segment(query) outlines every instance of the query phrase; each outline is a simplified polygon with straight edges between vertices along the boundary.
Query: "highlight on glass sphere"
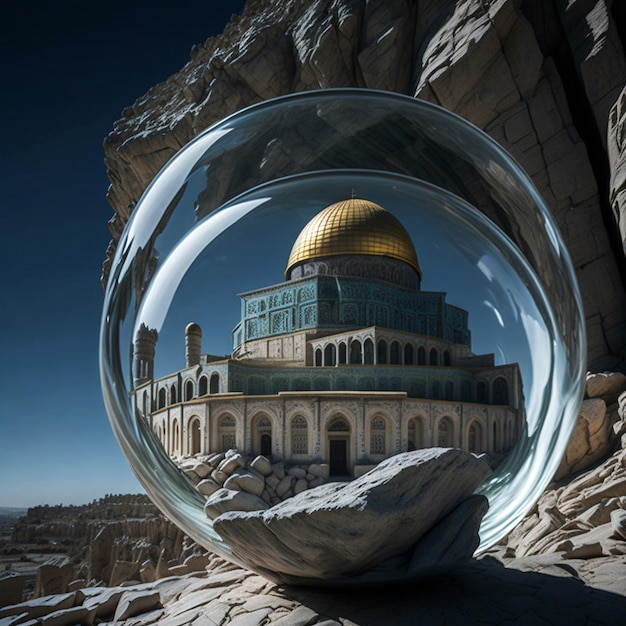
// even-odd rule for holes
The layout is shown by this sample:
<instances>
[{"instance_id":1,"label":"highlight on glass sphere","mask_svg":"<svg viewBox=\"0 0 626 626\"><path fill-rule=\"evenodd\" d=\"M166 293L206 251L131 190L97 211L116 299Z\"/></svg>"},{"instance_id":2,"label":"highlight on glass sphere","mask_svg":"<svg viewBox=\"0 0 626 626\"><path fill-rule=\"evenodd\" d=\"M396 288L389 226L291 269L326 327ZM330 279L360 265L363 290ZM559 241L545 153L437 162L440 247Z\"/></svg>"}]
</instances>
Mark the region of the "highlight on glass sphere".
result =
<instances>
[{"instance_id":1,"label":"highlight on glass sphere","mask_svg":"<svg viewBox=\"0 0 626 626\"><path fill-rule=\"evenodd\" d=\"M134 471L157 506L196 541L223 556L281 582L330 585L358 585L419 578L454 565L451 561L432 564L432 548L452 524L464 527L467 557L496 543L531 508L554 474L569 438L581 401L585 346L580 300L569 259L547 210L527 176L495 142L464 120L438 107L403 96L366 90L328 90L294 95L250 107L208 129L175 156L146 190L121 238L107 289L101 334L102 387L113 429Z\"/></svg>"}]
</instances>

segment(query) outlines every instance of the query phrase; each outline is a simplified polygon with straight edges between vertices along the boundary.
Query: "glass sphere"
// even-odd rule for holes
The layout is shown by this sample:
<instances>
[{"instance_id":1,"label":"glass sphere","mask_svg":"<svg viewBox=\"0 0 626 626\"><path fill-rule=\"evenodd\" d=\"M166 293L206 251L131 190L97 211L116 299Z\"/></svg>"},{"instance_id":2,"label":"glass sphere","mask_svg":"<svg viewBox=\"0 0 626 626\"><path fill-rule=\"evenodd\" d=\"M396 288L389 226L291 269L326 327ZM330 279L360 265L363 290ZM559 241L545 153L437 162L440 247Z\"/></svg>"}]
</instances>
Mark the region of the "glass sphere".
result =
<instances>
[{"instance_id":1,"label":"glass sphere","mask_svg":"<svg viewBox=\"0 0 626 626\"><path fill-rule=\"evenodd\" d=\"M203 352L235 360L243 358L232 335L242 313L240 294L283 282L291 247L306 224L325 207L350 197L364 198L385 208L403 225L413 242L419 264L422 292L444 292L448 303L467 312L472 354L492 354L493 367L516 366L522 385L501 403L519 406L522 427L490 426L463 438L479 438L470 445L505 452L491 477L478 488L491 504L480 528L481 552L508 533L536 502L558 467L576 420L584 386L586 345L581 302L569 257L547 208L526 173L495 141L463 119L435 105L401 95L369 90L343 89L299 93L249 107L212 126L176 154L145 191L120 238L108 283L102 319L100 353L103 394L113 430L136 475L156 505L198 543L236 562L227 544L217 535L202 509L205 501L168 453L134 390L184 368L183 330L191 320L201 324ZM157 338L148 370L138 371L136 339L143 328ZM443 388L436 395L456 405L472 400L456 391L449 398ZM433 390L415 387L417 397Z\"/></svg>"}]
</instances>

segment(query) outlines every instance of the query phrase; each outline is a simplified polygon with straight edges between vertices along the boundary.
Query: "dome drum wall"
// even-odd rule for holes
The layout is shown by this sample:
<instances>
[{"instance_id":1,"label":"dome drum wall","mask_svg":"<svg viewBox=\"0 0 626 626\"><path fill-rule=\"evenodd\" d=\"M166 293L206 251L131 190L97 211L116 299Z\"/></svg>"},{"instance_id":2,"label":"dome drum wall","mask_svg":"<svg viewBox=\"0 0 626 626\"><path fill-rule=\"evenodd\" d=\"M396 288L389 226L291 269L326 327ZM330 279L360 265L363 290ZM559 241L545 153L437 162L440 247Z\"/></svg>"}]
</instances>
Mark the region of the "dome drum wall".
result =
<instances>
[{"instance_id":1,"label":"dome drum wall","mask_svg":"<svg viewBox=\"0 0 626 626\"><path fill-rule=\"evenodd\" d=\"M417 291L420 287L420 279L413 267L409 266L404 262L393 258L361 255L339 255L300 263L291 270L290 280L297 280L303 278L320 275L355 277L366 278L390 283L400 287Z\"/></svg>"}]
</instances>

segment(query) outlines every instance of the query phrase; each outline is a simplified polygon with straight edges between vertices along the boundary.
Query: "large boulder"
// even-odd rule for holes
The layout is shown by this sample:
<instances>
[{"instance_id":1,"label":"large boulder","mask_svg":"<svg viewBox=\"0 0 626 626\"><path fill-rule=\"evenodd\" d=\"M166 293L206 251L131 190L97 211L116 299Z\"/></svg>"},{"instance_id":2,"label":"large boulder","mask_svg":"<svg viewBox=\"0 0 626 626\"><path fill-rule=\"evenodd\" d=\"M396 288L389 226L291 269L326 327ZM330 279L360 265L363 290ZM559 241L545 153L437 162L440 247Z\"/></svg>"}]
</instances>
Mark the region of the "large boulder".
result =
<instances>
[{"instance_id":1,"label":"large boulder","mask_svg":"<svg viewBox=\"0 0 626 626\"><path fill-rule=\"evenodd\" d=\"M414 547L418 540L458 506L470 497L475 489L491 472L488 466L473 455L458 449L431 448L399 454L384 461L370 472L349 483L330 483L304 492L265 511L225 513L214 519L214 527L242 562L272 578L284 582L302 582L307 579L330 579L338 576L360 574L398 555L404 555Z\"/></svg>"}]
</instances>

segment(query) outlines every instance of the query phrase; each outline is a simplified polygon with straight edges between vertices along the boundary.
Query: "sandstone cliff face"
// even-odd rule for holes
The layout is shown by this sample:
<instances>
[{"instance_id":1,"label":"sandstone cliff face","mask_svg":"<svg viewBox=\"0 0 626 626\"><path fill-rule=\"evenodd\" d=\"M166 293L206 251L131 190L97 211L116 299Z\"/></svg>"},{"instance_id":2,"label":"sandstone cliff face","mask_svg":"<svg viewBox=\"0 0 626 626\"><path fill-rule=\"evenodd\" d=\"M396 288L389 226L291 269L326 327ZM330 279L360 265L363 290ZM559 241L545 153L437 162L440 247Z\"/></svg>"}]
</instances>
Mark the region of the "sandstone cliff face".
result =
<instances>
[{"instance_id":1,"label":"sandstone cliff face","mask_svg":"<svg viewBox=\"0 0 626 626\"><path fill-rule=\"evenodd\" d=\"M84 506L54 507L42 506L31 508L15 527L12 539L14 544L45 543L52 540L65 548L68 558L49 562L39 570L35 593L36 597L65 592L69 581L80 579L114 585L131 580L151 580L168 575L173 572L186 573L192 568L191 561L203 551L178 528L163 516L145 495L120 495L106 497Z\"/></svg>"},{"instance_id":2,"label":"sandstone cliff face","mask_svg":"<svg viewBox=\"0 0 626 626\"><path fill-rule=\"evenodd\" d=\"M390 0L384 3L361 0L274 1L250 0L242 16L235 16L222 35L194 48L188 65L127 108L104 143L111 186L107 195L116 213L110 224L113 239L103 268L106 280L115 243L135 204L152 178L174 153L211 124L246 105L294 91L351 86L391 90L435 102L465 117L499 141L525 168L550 207L571 254L583 295L589 339L589 367L593 370L614 369L623 364L626 330L625 261L619 231L626 237L626 143L624 133L626 110L626 63L624 51L626 12L623 3L606 0Z\"/></svg>"}]
</instances>

